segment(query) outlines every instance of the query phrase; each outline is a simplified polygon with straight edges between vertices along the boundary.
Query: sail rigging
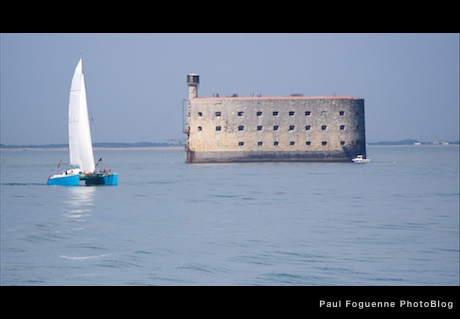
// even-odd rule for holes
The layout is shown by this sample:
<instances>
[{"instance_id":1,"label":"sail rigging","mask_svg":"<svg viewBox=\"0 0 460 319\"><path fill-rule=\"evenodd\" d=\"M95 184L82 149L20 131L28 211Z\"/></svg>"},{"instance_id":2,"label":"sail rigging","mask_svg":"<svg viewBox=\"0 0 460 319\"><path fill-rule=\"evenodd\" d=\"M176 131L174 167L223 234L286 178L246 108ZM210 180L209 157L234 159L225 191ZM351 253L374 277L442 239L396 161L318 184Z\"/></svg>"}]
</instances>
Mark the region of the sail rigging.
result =
<instances>
[{"instance_id":1,"label":"sail rigging","mask_svg":"<svg viewBox=\"0 0 460 319\"><path fill-rule=\"evenodd\" d=\"M78 167L84 172L95 172L95 166L89 120L86 95L86 91L84 75L82 61L82 57L80 60L75 70L72 80L69 102L69 147L70 163L71 167Z\"/></svg>"}]
</instances>

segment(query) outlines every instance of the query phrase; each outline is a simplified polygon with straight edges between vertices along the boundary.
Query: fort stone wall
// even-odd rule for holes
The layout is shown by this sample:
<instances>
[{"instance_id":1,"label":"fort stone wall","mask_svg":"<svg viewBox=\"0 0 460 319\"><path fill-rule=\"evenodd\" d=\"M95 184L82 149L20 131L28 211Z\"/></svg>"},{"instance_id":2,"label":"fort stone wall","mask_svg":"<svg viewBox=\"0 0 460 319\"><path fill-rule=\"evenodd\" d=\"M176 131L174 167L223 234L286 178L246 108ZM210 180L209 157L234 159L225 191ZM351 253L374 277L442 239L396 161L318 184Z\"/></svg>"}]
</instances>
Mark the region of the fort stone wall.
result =
<instances>
[{"instance_id":1,"label":"fort stone wall","mask_svg":"<svg viewBox=\"0 0 460 319\"><path fill-rule=\"evenodd\" d=\"M350 161L359 154L366 154L364 111L364 99L358 97L342 96L306 96L264 97L260 96L242 97L199 97L193 95L189 97L187 110L186 141L186 163L276 161Z\"/></svg>"}]
</instances>

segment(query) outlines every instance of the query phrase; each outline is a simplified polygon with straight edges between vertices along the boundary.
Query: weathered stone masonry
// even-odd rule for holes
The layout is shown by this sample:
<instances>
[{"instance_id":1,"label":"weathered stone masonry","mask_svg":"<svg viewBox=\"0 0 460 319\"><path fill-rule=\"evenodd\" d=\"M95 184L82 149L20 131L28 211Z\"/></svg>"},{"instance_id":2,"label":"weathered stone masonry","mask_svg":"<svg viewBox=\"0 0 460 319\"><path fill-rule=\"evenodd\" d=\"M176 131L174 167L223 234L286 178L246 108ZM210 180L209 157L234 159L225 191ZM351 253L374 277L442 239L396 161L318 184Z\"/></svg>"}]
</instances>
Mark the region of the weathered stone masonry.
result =
<instances>
[{"instance_id":1,"label":"weathered stone masonry","mask_svg":"<svg viewBox=\"0 0 460 319\"><path fill-rule=\"evenodd\" d=\"M340 161L347 162L360 153L366 155L365 142L364 99L350 96L305 96L265 97L260 96L240 97L198 97L197 89L199 81L198 75L188 75L189 97L187 109L186 140L186 163L285 161Z\"/></svg>"}]
</instances>

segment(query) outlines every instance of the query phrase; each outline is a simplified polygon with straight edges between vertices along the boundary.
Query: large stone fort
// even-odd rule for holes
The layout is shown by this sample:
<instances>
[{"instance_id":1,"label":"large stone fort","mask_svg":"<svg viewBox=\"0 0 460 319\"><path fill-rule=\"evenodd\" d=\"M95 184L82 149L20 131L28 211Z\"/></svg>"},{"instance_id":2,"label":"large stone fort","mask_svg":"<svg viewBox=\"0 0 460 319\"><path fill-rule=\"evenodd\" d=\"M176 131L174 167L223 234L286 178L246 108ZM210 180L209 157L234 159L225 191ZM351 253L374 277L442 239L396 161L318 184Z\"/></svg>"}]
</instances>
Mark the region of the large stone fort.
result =
<instances>
[{"instance_id":1,"label":"large stone fort","mask_svg":"<svg viewBox=\"0 0 460 319\"><path fill-rule=\"evenodd\" d=\"M258 96L240 97L235 94L229 97L198 97L199 74L188 74L187 79L189 94L187 108L187 121L184 130L187 136L185 146L187 163L238 162L291 161L349 162L359 154L366 155L364 103L364 99L352 96L305 96L298 94L287 96Z\"/></svg>"}]
</instances>

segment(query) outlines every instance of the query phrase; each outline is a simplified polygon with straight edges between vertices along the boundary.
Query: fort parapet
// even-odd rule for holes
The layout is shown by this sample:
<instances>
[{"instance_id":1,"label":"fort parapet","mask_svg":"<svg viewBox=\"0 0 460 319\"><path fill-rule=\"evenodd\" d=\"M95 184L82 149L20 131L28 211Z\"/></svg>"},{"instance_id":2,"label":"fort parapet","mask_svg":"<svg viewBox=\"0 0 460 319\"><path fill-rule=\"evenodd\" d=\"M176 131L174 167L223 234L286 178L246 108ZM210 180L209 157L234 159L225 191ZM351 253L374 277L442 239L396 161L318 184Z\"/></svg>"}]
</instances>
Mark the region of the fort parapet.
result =
<instances>
[{"instance_id":1,"label":"fort parapet","mask_svg":"<svg viewBox=\"0 0 460 319\"><path fill-rule=\"evenodd\" d=\"M199 75L193 74L187 76L189 88L189 96L187 108L186 141L186 163L234 162L293 161L349 162L360 153L366 155L364 109L364 99L351 96L257 96L241 97L237 96L225 97L198 97Z\"/></svg>"}]
</instances>

